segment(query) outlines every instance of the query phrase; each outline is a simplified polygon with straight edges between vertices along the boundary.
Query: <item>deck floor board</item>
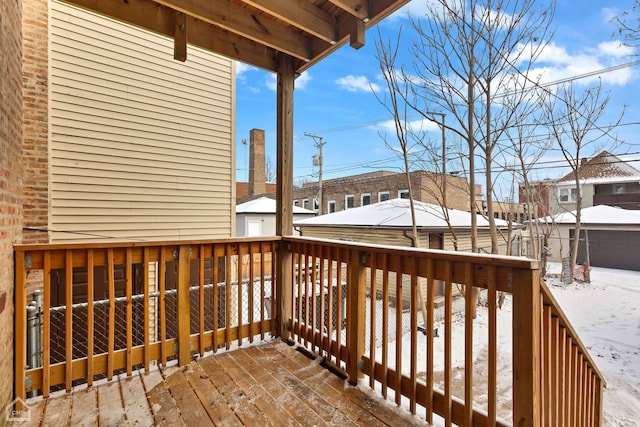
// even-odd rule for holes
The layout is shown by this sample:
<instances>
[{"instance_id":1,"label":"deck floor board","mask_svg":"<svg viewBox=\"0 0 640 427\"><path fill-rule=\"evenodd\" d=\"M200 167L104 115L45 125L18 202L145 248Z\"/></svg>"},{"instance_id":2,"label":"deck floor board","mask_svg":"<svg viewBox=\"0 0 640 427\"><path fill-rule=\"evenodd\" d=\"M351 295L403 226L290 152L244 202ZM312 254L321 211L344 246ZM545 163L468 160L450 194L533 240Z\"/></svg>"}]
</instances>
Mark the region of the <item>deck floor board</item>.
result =
<instances>
[{"instance_id":1,"label":"deck floor board","mask_svg":"<svg viewBox=\"0 0 640 427\"><path fill-rule=\"evenodd\" d=\"M183 367L173 366L154 368L149 372L135 372L131 377L119 376L108 382L97 383L90 387L76 387L71 393L55 393L49 399L33 398L28 403L34 417L30 422L21 424L30 426L57 425L108 426L123 425L196 426L341 426L427 426L428 424L372 394L351 386L319 363L319 359L312 359L277 339L200 358Z\"/></svg>"}]
</instances>

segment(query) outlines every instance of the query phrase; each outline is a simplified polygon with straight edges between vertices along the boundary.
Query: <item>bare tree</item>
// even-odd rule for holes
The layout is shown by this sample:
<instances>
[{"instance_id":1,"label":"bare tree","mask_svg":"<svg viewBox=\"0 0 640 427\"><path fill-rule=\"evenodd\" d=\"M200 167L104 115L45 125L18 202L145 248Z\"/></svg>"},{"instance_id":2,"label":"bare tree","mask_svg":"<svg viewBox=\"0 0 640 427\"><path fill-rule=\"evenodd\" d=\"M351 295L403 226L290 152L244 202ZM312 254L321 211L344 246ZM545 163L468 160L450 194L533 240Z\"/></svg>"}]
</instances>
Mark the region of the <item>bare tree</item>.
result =
<instances>
[{"instance_id":1,"label":"bare tree","mask_svg":"<svg viewBox=\"0 0 640 427\"><path fill-rule=\"evenodd\" d=\"M493 213L494 164L498 155L504 148L501 144L503 135L514 123L521 122L526 111L511 106L529 102L527 91L513 89L516 82L532 80L529 76L533 65L549 37L549 27L554 11L554 1L547 4L532 0L452 0L437 0L427 4L427 19L412 19L412 25L418 36L411 49L414 56L414 76L405 74L405 79L412 83L412 99L408 100L409 105L426 119L434 120L427 112L435 108L448 112L454 118L448 129L467 142L469 179L470 188L475 189L476 149L480 149L480 157L484 161L487 215L490 226L492 242L492 253L498 253L498 234ZM477 251L477 224L472 214L472 250ZM474 190L470 192L470 212L475 213L479 210ZM509 106L504 100L507 95L510 99Z\"/></svg>"},{"instance_id":2,"label":"bare tree","mask_svg":"<svg viewBox=\"0 0 640 427\"><path fill-rule=\"evenodd\" d=\"M267 155L265 163L265 182L270 183L275 183L277 174L276 173L276 169L275 164L272 157Z\"/></svg>"},{"instance_id":3,"label":"bare tree","mask_svg":"<svg viewBox=\"0 0 640 427\"><path fill-rule=\"evenodd\" d=\"M575 207L575 233L574 238L570 245L570 273L574 271L577 258L581 226L581 217L583 204L580 168L582 158L590 156L605 148L602 142L603 138L607 138L607 148L612 149L616 142L616 138L612 138L611 131L619 124L623 114L613 123L601 125L609 100L609 94L602 91L601 84L581 91L571 82L548 92L549 97L543 109L545 116L546 125L552 138L565 160L573 176Z\"/></svg>"},{"instance_id":4,"label":"bare tree","mask_svg":"<svg viewBox=\"0 0 640 427\"><path fill-rule=\"evenodd\" d=\"M412 223L412 247L420 247L420 243L416 221L410 161L411 157L412 142L409 136L409 126L407 122L407 106L404 101L407 95L408 86L398 79L395 67L399 43L392 44L383 42L380 36L376 43L377 57L382 75L387 85L388 92L383 98L374 91L375 95L380 103L384 106L393 118L396 139L390 142L385 134L381 134L386 146L399 154L403 162L403 171L406 177ZM427 325L427 315L420 286L417 293L424 324ZM401 29L397 34L400 39ZM395 145L396 140L399 146Z\"/></svg>"},{"instance_id":5,"label":"bare tree","mask_svg":"<svg viewBox=\"0 0 640 427\"><path fill-rule=\"evenodd\" d=\"M613 22L619 25L617 35L622 37L626 46L635 47L640 46L640 0L636 0L630 10L625 11L621 14L614 17Z\"/></svg>"}]
</instances>

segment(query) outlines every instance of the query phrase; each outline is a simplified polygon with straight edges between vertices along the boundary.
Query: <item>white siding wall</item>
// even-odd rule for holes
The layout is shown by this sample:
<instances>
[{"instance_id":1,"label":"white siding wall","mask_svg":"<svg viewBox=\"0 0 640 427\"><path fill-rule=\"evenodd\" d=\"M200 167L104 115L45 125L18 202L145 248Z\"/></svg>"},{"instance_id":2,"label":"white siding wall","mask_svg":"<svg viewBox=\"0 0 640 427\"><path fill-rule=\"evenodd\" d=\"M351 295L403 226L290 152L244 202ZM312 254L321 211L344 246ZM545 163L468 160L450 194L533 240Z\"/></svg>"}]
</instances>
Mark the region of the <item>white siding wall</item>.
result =
<instances>
[{"instance_id":1,"label":"white siding wall","mask_svg":"<svg viewBox=\"0 0 640 427\"><path fill-rule=\"evenodd\" d=\"M233 208L235 196L234 169L234 143L235 79L232 61L189 46L186 64L173 60L173 41L58 2L51 3L50 36L51 211L50 224L53 242L119 239L159 240L228 237L234 234Z\"/></svg>"}]
</instances>

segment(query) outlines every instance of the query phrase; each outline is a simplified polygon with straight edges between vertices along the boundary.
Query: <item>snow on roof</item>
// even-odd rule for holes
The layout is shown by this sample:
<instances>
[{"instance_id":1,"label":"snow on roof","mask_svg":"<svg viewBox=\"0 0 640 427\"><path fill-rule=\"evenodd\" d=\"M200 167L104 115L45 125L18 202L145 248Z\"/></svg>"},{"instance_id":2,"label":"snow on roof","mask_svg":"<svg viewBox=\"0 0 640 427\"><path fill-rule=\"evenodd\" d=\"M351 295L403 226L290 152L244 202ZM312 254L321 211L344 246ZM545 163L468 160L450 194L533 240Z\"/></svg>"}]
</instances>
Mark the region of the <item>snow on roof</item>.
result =
<instances>
[{"instance_id":1,"label":"snow on roof","mask_svg":"<svg viewBox=\"0 0 640 427\"><path fill-rule=\"evenodd\" d=\"M256 199L246 202L236 206L236 213L255 213L276 214L276 201L267 197L261 197ZM298 206L293 206L293 214L304 214L315 215L314 211L302 208Z\"/></svg>"},{"instance_id":2,"label":"snow on roof","mask_svg":"<svg viewBox=\"0 0 640 427\"><path fill-rule=\"evenodd\" d=\"M640 211L626 210L618 207L614 207L606 205L599 205L581 209L581 224L615 224L640 225ZM575 224L576 220L576 211L572 211L559 214L553 217L553 222L561 224ZM545 222L551 222L551 217L540 219Z\"/></svg>"},{"instance_id":3,"label":"snow on roof","mask_svg":"<svg viewBox=\"0 0 640 427\"><path fill-rule=\"evenodd\" d=\"M297 221L293 225L298 226L350 226L373 227L392 227L407 228L412 226L410 204L408 199L397 198L382 202ZM447 224L441 206L418 201L414 201L417 227L426 228L446 228ZM471 213L450 208L448 211L452 227L459 228L471 228ZM488 227L489 223L483 216L477 215L477 227ZM496 225L503 228L508 225L507 221L496 219Z\"/></svg>"}]
</instances>

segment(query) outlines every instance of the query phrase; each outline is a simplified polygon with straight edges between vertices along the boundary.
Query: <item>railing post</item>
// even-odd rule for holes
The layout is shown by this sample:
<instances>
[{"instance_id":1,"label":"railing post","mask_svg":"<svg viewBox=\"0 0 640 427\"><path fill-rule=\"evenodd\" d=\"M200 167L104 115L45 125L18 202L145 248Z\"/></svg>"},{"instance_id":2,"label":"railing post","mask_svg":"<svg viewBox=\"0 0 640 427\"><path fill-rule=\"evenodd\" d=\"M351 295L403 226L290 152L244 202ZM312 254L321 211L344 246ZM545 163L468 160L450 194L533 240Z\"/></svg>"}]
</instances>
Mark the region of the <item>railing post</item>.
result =
<instances>
[{"instance_id":1,"label":"railing post","mask_svg":"<svg viewBox=\"0 0 640 427\"><path fill-rule=\"evenodd\" d=\"M293 258L289 243L281 240L278 245L276 271L276 312L275 317L276 325L276 335L285 341L291 340L291 329L293 290L292 272L293 270Z\"/></svg>"},{"instance_id":2,"label":"railing post","mask_svg":"<svg viewBox=\"0 0 640 427\"><path fill-rule=\"evenodd\" d=\"M534 269L532 270L514 270L510 275L512 279L513 301L512 321L513 326L513 426L541 426L541 420L540 366L541 358L541 323L540 270Z\"/></svg>"},{"instance_id":3,"label":"railing post","mask_svg":"<svg viewBox=\"0 0 640 427\"><path fill-rule=\"evenodd\" d=\"M347 288L347 302L349 305L347 321L348 336L347 349L348 347L347 366L348 381L352 385L356 385L359 377L363 376L360 366L360 361L365 349L365 330L366 326L365 322L366 302L366 273L365 260L366 254L359 250L350 250L349 273Z\"/></svg>"},{"instance_id":4,"label":"railing post","mask_svg":"<svg viewBox=\"0 0 640 427\"><path fill-rule=\"evenodd\" d=\"M23 409L20 402L24 402L26 398L25 387L26 353L26 334L27 330L26 319L26 302L27 298L26 291L26 275L25 256L24 252L16 252L15 257L15 283L14 328L14 341L15 345L14 350L15 365L14 392L14 396L17 400L18 407L14 409L19 410ZM5 416L2 412L0 416Z\"/></svg>"},{"instance_id":5,"label":"railing post","mask_svg":"<svg viewBox=\"0 0 640 427\"><path fill-rule=\"evenodd\" d=\"M190 247L186 245L179 246L178 261L177 305L177 322L178 362L180 366L188 365L191 361L190 350L190 280L189 255Z\"/></svg>"}]
</instances>

